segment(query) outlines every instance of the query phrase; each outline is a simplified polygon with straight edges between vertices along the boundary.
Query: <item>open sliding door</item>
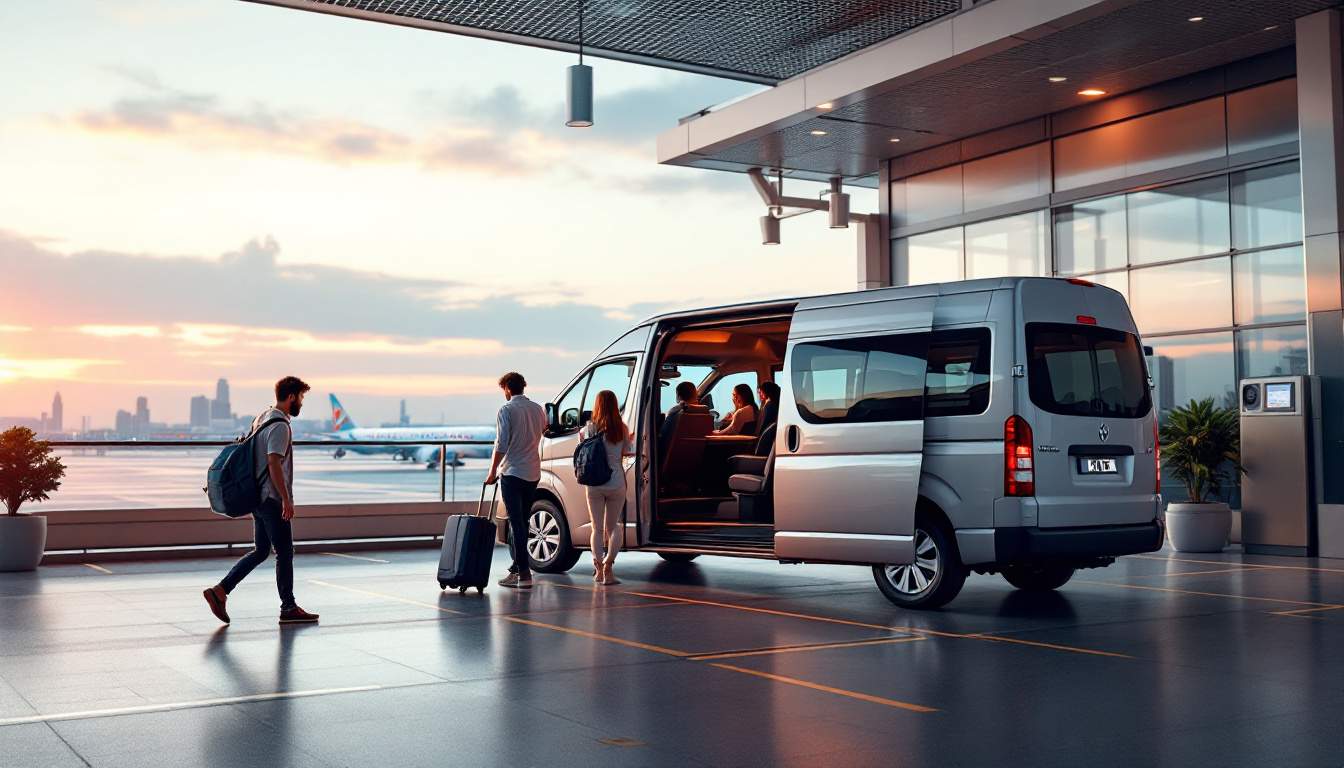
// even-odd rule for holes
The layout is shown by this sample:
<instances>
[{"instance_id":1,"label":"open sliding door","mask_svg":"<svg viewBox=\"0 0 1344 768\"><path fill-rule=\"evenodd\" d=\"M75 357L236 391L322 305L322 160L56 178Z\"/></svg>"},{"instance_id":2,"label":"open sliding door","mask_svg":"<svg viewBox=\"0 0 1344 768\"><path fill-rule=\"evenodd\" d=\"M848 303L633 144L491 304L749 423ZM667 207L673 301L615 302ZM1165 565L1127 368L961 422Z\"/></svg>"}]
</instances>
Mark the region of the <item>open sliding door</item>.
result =
<instances>
[{"instance_id":1,"label":"open sliding door","mask_svg":"<svg viewBox=\"0 0 1344 768\"><path fill-rule=\"evenodd\" d=\"M914 520L924 444L923 413L927 351L937 295L931 295L841 306L799 306L792 323L783 377L774 473L775 553L780 560L825 561L883 564L912 562Z\"/></svg>"}]
</instances>

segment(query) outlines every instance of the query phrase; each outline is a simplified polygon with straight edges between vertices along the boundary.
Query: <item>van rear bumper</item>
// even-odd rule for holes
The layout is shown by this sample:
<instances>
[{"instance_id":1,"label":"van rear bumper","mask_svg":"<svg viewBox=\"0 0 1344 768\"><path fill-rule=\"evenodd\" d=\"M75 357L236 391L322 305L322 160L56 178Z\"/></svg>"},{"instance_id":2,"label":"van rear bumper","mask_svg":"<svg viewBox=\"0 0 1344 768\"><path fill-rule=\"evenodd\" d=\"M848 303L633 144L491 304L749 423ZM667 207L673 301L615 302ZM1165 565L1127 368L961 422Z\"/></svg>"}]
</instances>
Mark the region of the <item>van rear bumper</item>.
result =
<instances>
[{"instance_id":1,"label":"van rear bumper","mask_svg":"<svg viewBox=\"0 0 1344 768\"><path fill-rule=\"evenodd\" d=\"M1150 552L1160 549L1164 538L1164 530L1160 521L1156 520L1148 524L1057 528L1020 527L1016 528L998 528L994 530L995 558L1000 564L1033 560L1102 558Z\"/></svg>"}]
</instances>

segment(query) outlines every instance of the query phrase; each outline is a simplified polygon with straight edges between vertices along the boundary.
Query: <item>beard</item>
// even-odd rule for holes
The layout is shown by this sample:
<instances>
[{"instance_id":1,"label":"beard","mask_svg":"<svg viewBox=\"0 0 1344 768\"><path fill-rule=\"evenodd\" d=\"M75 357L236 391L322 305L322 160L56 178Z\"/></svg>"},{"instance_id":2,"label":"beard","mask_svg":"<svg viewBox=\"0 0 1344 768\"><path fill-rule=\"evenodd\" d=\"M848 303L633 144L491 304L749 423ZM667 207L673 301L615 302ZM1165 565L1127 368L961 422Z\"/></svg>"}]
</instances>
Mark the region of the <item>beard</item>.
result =
<instances>
[{"instance_id":1,"label":"beard","mask_svg":"<svg viewBox=\"0 0 1344 768\"><path fill-rule=\"evenodd\" d=\"M295 402L288 405L288 412L291 417L298 417L302 407L299 403Z\"/></svg>"}]
</instances>

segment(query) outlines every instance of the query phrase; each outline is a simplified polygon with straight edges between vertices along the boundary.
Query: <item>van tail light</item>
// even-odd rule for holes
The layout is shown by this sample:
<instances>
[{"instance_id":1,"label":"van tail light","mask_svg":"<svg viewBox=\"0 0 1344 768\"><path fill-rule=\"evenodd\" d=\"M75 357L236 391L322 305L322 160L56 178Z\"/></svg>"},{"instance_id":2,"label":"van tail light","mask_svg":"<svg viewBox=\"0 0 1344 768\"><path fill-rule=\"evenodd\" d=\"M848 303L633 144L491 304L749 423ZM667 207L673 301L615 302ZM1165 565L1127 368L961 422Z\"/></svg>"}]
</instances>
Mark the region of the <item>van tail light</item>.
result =
<instances>
[{"instance_id":1,"label":"van tail light","mask_svg":"<svg viewBox=\"0 0 1344 768\"><path fill-rule=\"evenodd\" d=\"M1158 420L1154 417L1153 424L1153 429L1155 473L1155 495L1161 495L1161 473L1162 469L1161 462L1161 450L1159 438L1159 431Z\"/></svg>"},{"instance_id":2,"label":"van tail light","mask_svg":"<svg viewBox=\"0 0 1344 768\"><path fill-rule=\"evenodd\" d=\"M1076 315L1076 322L1080 324L1089 325L1093 326L1097 325L1097 321L1095 317L1087 315Z\"/></svg>"},{"instance_id":3,"label":"van tail light","mask_svg":"<svg viewBox=\"0 0 1344 768\"><path fill-rule=\"evenodd\" d=\"M1032 430L1024 418L1014 414L1006 420L1004 427L1004 479L1005 495L1012 497L1026 497L1034 495L1034 458Z\"/></svg>"}]
</instances>

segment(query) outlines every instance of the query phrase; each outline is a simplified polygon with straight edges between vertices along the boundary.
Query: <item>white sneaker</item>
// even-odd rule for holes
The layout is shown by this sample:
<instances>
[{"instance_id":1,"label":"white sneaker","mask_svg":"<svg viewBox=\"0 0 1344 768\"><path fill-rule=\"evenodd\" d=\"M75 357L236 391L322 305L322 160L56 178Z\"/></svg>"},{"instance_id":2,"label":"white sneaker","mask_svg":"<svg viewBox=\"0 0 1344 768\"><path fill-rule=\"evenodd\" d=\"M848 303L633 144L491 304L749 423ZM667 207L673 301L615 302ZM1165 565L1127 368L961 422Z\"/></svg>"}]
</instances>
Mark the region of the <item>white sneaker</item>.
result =
<instances>
[{"instance_id":1,"label":"white sneaker","mask_svg":"<svg viewBox=\"0 0 1344 768\"><path fill-rule=\"evenodd\" d=\"M521 579L517 573L509 573L497 583L503 587L521 589L531 589L533 585L532 579Z\"/></svg>"}]
</instances>

